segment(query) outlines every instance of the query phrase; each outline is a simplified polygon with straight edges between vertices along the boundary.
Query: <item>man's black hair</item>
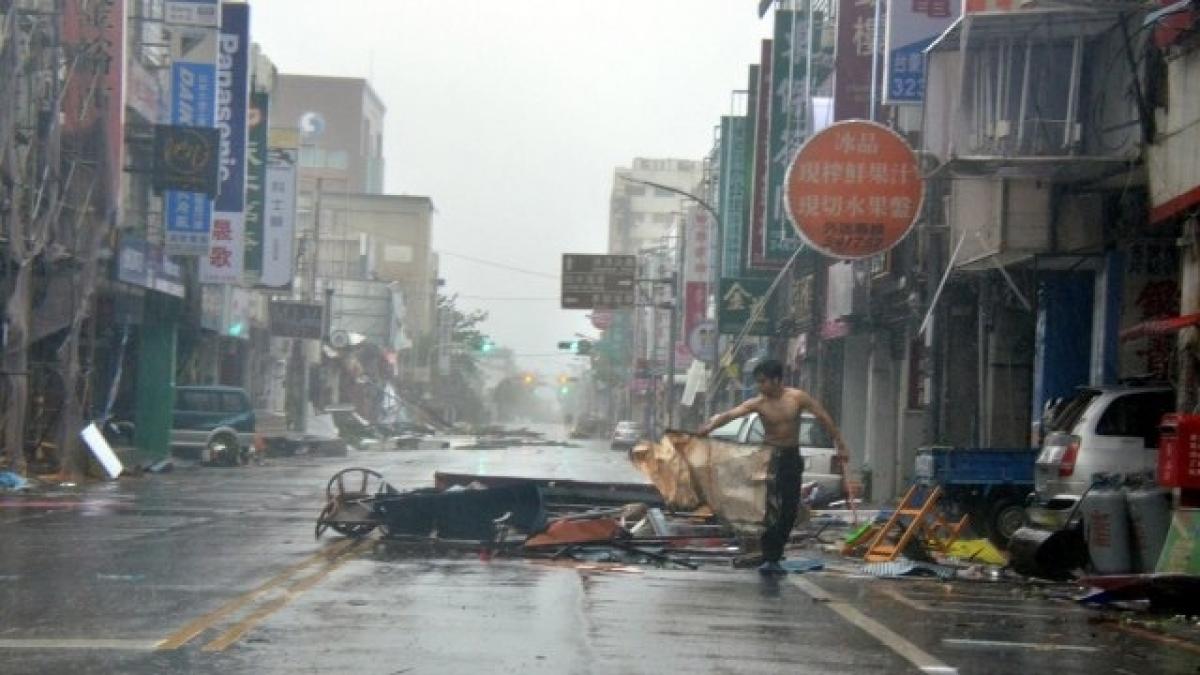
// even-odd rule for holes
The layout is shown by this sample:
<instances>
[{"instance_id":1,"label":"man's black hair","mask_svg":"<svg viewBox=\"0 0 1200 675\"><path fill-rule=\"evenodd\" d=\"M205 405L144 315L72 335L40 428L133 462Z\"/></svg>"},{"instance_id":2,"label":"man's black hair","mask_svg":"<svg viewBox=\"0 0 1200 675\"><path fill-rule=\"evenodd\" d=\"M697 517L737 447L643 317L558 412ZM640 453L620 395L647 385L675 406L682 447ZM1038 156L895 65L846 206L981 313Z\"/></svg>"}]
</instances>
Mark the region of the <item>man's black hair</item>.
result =
<instances>
[{"instance_id":1,"label":"man's black hair","mask_svg":"<svg viewBox=\"0 0 1200 675\"><path fill-rule=\"evenodd\" d=\"M780 361L772 359L761 361L753 370L753 375L755 378L762 377L769 380L782 380L784 373L784 366Z\"/></svg>"}]
</instances>

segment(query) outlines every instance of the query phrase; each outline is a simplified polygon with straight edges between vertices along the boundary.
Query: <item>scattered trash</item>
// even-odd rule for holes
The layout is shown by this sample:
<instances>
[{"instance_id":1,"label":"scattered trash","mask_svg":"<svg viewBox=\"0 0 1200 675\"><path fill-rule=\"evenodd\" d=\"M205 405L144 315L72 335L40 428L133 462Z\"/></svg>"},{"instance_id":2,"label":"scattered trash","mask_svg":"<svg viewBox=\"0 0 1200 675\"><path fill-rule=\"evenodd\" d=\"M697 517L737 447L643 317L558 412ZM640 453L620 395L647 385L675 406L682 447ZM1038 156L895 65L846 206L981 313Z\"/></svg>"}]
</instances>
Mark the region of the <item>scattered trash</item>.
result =
<instances>
[{"instance_id":1,"label":"scattered trash","mask_svg":"<svg viewBox=\"0 0 1200 675\"><path fill-rule=\"evenodd\" d=\"M542 532L533 536L524 543L525 548L534 548L548 546L561 546L571 544L611 542L624 534L619 521L615 518L571 519L564 518L553 522Z\"/></svg>"},{"instance_id":2,"label":"scattered trash","mask_svg":"<svg viewBox=\"0 0 1200 675\"><path fill-rule=\"evenodd\" d=\"M1087 564L1087 548L1082 533L1075 527L1054 531L1042 530L1024 526L1016 531L1009 543L1010 564L1014 571L1027 576L1059 581L1069 580Z\"/></svg>"},{"instance_id":3,"label":"scattered trash","mask_svg":"<svg viewBox=\"0 0 1200 675\"><path fill-rule=\"evenodd\" d=\"M793 560L786 560L780 563L781 568L786 572L800 574L808 572L825 570L825 566L824 562L819 560L802 558Z\"/></svg>"},{"instance_id":4,"label":"scattered trash","mask_svg":"<svg viewBox=\"0 0 1200 675\"><path fill-rule=\"evenodd\" d=\"M952 543L946 550L946 556L965 562L975 562L1002 566L1008 563L1007 557L1001 552L987 539L975 539L973 540L960 540Z\"/></svg>"},{"instance_id":5,"label":"scattered trash","mask_svg":"<svg viewBox=\"0 0 1200 675\"><path fill-rule=\"evenodd\" d=\"M706 506L743 536L758 536L762 532L767 506L767 487L770 481L771 448L763 446L752 446L668 431L659 443L640 442L631 452L631 462L653 482L669 506L679 510L691 510Z\"/></svg>"},{"instance_id":6,"label":"scattered trash","mask_svg":"<svg viewBox=\"0 0 1200 675\"><path fill-rule=\"evenodd\" d=\"M956 568L947 566L910 560L902 558L892 561L867 563L862 567L862 571L869 575L882 578L892 578L916 576L935 577L944 580L949 580L955 578L957 574Z\"/></svg>"},{"instance_id":7,"label":"scattered trash","mask_svg":"<svg viewBox=\"0 0 1200 675\"><path fill-rule=\"evenodd\" d=\"M123 470L122 464L95 423L91 423L81 431L80 436L111 479L115 479L120 476Z\"/></svg>"},{"instance_id":8,"label":"scattered trash","mask_svg":"<svg viewBox=\"0 0 1200 675\"><path fill-rule=\"evenodd\" d=\"M18 491L30 489L30 483L23 477L16 473L4 471L0 473L0 489Z\"/></svg>"},{"instance_id":9,"label":"scattered trash","mask_svg":"<svg viewBox=\"0 0 1200 675\"><path fill-rule=\"evenodd\" d=\"M146 467L145 471L149 473L168 473L174 470L174 464L172 460L168 459L162 459Z\"/></svg>"},{"instance_id":10,"label":"scattered trash","mask_svg":"<svg viewBox=\"0 0 1200 675\"><path fill-rule=\"evenodd\" d=\"M1200 613L1200 576L1175 574L1133 574L1127 575L1092 576L1079 579L1079 584L1100 590L1086 594L1079 601L1086 604L1104 605L1118 603L1144 601L1155 611L1191 614Z\"/></svg>"}]
</instances>

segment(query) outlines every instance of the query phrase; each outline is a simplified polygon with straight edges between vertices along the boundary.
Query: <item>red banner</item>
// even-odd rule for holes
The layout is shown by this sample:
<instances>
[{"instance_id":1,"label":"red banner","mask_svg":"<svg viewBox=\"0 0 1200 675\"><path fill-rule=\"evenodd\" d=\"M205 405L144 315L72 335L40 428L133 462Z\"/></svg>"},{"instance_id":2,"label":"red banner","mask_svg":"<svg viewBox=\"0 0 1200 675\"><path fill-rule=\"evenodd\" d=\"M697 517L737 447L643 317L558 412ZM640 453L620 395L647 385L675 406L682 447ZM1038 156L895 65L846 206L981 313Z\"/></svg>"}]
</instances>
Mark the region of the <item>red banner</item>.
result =
<instances>
[{"instance_id":1,"label":"red banner","mask_svg":"<svg viewBox=\"0 0 1200 675\"><path fill-rule=\"evenodd\" d=\"M62 38L68 71L68 78L62 106L64 136L82 144L84 153L104 151L101 183L105 188L107 206L114 210L119 208L121 196L120 185L123 169L123 149L124 105L123 74L125 59L125 2L121 0L64 0L62 7Z\"/></svg>"},{"instance_id":2,"label":"red banner","mask_svg":"<svg viewBox=\"0 0 1200 675\"><path fill-rule=\"evenodd\" d=\"M875 4L873 0L840 0L835 52L834 99L834 120L870 119L871 77L875 35Z\"/></svg>"}]
</instances>

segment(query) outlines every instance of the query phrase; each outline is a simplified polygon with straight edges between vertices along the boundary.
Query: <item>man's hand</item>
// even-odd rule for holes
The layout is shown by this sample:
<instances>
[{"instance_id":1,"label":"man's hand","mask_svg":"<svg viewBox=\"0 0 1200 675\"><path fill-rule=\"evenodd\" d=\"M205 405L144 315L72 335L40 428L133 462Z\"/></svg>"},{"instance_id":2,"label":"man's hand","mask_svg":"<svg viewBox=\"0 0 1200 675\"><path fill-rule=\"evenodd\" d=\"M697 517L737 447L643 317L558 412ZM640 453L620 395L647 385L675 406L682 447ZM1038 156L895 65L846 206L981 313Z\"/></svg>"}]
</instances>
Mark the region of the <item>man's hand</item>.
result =
<instances>
[{"instance_id":1,"label":"man's hand","mask_svg":"<svg viewBox=\"0 0 1200 675\"><path fill-rule=\"evenodd\" d=\"M695 435L701 437L705 437L721 423L721 415L715 415L698 429Z\"/></svg>"}]
</instances>

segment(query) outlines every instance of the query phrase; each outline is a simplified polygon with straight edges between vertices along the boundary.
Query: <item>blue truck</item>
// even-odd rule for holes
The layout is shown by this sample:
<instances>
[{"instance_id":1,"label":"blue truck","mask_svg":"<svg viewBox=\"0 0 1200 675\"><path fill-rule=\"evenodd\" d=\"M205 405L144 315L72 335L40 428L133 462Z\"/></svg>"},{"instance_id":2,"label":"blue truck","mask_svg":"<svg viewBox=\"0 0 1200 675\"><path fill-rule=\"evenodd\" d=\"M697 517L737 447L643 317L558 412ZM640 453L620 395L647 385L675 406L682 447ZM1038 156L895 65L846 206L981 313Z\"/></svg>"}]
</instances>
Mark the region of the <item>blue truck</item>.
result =
<instances>
[{"instance_id":1,"label":"blue truck","mask_svg":"<svg viewBox=\"0 0 1200 675\"><path fill-rule=\"evenodd\" d=\"M944 495L943 502L953 513L969 515L972 526L998 546L1005 547L1013 533L1025 523L1025 506L1027 497L1034 489L1034 468L1039 448L969 448L934 446L919 449L915 462L915 480L925 486L940 486Z\"/></svg>"}]
</instances>

